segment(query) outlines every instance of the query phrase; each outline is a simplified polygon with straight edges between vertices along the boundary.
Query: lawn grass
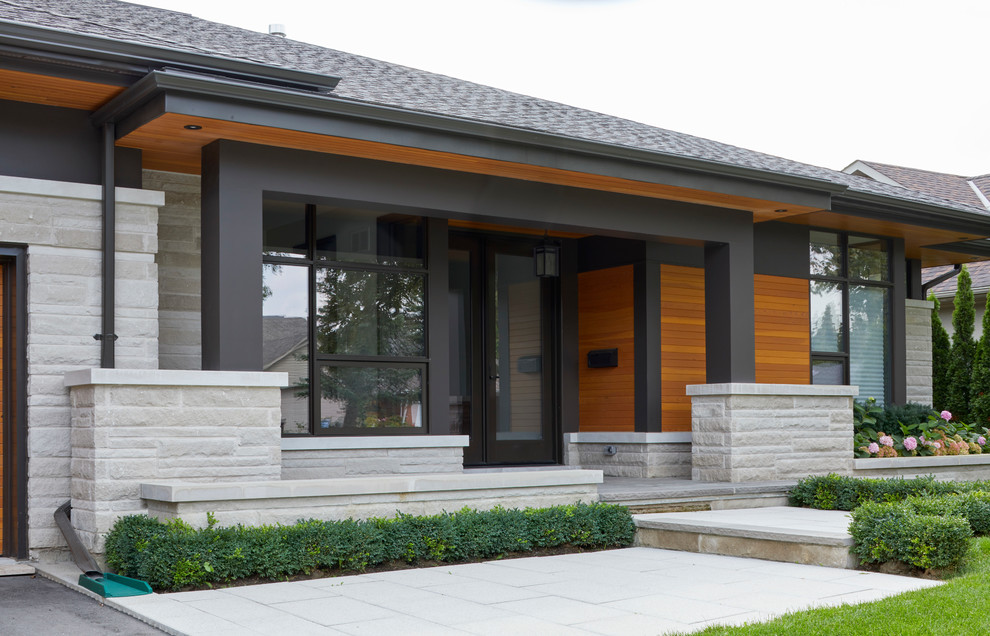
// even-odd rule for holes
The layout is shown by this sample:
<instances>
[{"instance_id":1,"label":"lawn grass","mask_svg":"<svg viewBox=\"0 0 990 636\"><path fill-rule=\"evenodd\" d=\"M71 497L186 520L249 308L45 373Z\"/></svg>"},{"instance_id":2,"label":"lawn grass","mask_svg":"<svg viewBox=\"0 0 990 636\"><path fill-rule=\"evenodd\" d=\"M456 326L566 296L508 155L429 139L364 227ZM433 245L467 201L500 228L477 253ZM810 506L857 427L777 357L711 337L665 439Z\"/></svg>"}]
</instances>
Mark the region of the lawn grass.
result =
<instances>
[{"instance_id":1,"label":"lawn grass","mask_svg":"<svg viewBox=\"0 0 990 636\"><path fill-rule=\"evenodd\" d=\"M990 634L990 614L987 610L987 603L990 598L990 536L973 540L968 554L960 571L943 585L905 593L878 601L854 605L818 609L788 614L768 622L737 627L712 627L697 633L707 636L721 635L742 636L796 635L863 636L896 636L967 634L979 635Z\"/></svg>"}]
</instances>

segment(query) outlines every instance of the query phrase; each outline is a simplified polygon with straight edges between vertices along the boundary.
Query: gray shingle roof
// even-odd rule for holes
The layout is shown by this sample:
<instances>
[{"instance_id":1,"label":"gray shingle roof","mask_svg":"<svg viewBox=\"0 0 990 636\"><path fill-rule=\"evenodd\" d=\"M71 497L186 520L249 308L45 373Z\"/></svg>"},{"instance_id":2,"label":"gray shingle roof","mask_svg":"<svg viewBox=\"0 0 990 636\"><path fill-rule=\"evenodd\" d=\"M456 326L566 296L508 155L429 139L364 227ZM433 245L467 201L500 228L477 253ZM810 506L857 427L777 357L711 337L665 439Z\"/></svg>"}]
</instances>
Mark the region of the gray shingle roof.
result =
<instances>
[{"instance_id":1,"label":"gray shingle roof","mask_svg":"<svg viewBox=\"0 0 990 636\"><path fill-rule=\"evenodd\" d=\"M648 125L387 62L200 19L191 15L112 0L0 0L0 23L7 21L153 46L194 52L343 77L330 99L346 99L471 120L686 157L716 163L830 181L846 186L852 191L990 216L982 206L976 206L847 174Z\"/></svg>"},{"instance_id":2,"label":"gray shingle roof","mask_svg":"<svg viewBox=\"0 0 990 636\"><path fill-rule=\"evenodd\" d=\"M969 263L965 265L971 277L973 291L978 294L986 293L990 288L990 261ZM954 298L958 286L957 277L953 277L929 289L938 299ZM923 280L927 281L951 270L953 266L939 266L923 269Z\"/></svg>"},{"instance_id":3,"label":"gray shingle roof","mask_svg":"<svg viewBox=\"0 0 990 636\"><path fill-rule=\"evenodd\" d=\"M905 187L938 196L942 198L978 207L985 207L981 200L969 184L971 180L983 191L985 196L990 192L990 175L985 175L978 177L966 177L875 162L860 161Z\"/></svg>"},{"instance_id":4,"label":"gray shingle roof","mask_svg":"<svg viewBox=\"0 0 990 636\"><path fill-rule=\"evenodd\" d=\"M306 318L300 317L263 316L263 369L267 369L272 365L307 342L308 338L308 322Z\"/></svg>"}]
</instances>

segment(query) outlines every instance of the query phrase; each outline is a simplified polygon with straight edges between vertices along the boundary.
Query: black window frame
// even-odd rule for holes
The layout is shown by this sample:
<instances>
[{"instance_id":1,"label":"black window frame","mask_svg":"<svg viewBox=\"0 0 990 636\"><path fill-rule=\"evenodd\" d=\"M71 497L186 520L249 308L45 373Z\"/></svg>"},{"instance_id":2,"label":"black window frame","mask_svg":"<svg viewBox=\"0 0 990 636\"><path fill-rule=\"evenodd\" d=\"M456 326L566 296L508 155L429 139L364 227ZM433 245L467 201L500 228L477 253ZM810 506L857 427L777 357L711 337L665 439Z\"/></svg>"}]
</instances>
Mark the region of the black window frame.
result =
<instances>
[{"instance_id":1,"label":"black window frame","mask_svg":"<svg viewBox=\"0 0 990 636\"><path fill-rule=\"evenodd\" d=\"M810 350L809 363L809 380L814 383L813 369L815 361L840 361L843 366L843 385L850 385L851 377L850 351L851 341L849 301L850 286L854 285L889 289L886 312L886 338L885 349L889 352L893 344L891 337L893 326L893 292L894 286L893 241L888 237L867 233L842 231L832 228L810 227L809 232L809 256L811 243L810 232L821 232L837 235L841 252L840 273L837 277L811 274L809 257L809 298L810 299L810 282L815 281L834 283L840 286L842 302L843 351L820 351ZM886 280L880 281L851 277L849 270L849 236L878 239L884 243L887 256ZM890 354L884 357L884 373L886 378L883 397L884 403L889 403L892 392L892 363ZM813 317L809 310L809 348L813 341L810 337L812 328L811 320Z\"/></svg>"},{"instance_id":2,"label":"black window frame","mask_svg":"<svg viewBox=\"0 0 990 636\"><path fill-rule=\"evenodd\" d=\"M305 199L305 204L295 196L264 196L264 201L276 201L301 203L305 206L306 240L306 253L305 257L269 255L263 248L262 264L307 268L308 318L308 358L307 362L309 387L308 401L309 433L287 434L282 430L282 437L373 436L404 435L425 435L429 433L429 400L428 393L430 365L429 310L430 261L429 256L429 237L426 228L426 217L420 215L423 225L422 242L423 266L417 267L364 262L332 260L317 256L317 207L326 205L343 208L353 207L362 211L391 213L395 211L378 209L365 203L358 205L348 202ZM321 353L317 351L317 272L321 269L331 268L364 272L392 273L423 276L423 356L394 356ZM421 370L421 410L422 426L385 428L359 427L332 427L325 429L316 424L321 421L321 393L319 386L322 368L329 365L372 368L383 367L414 367ZM410 216L420 216L411 212L402 211Z\"/></svg>"}]
</instances>

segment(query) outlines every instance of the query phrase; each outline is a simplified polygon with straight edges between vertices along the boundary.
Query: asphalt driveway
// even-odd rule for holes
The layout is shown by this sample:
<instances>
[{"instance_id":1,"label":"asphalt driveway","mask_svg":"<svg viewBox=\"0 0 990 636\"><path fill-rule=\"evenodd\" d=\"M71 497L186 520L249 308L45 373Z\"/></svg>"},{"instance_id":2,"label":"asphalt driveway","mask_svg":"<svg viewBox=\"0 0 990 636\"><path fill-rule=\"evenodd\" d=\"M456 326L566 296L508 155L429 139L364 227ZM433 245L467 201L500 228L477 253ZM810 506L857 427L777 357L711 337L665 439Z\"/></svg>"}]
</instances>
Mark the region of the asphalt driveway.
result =
<instances>
[{"instance_id":1,"label":"asphalt driveway","mask_svg":"<svg viewBox=\"0 0 990 636\"><path fill-rule=\"evenodd\" d=\"M124 634L131 636L162 635L162 631L110 607L106 607L98 601L37 575L0 576L0 633L4 636L100 636L108 634Z\"/></svg>"}]
</instances>

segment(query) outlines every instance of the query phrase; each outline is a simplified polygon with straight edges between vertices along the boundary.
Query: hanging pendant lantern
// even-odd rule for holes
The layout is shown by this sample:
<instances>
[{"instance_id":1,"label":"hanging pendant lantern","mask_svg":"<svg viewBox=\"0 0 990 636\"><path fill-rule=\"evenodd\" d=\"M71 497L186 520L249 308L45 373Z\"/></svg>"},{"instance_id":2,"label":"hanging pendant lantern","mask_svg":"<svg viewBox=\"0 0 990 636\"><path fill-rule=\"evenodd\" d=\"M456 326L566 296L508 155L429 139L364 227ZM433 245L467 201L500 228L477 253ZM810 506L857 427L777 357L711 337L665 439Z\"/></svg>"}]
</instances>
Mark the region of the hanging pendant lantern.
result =
<instances>
[{"instance_id":1,"label":"hanging pendant lantern","mask_svg":"<svg viewBox=\"0 0 990 636\"><path fill-rule=\"evenodd\" d=\"M545 242L536 246L533 251L535 276L543 278L546 277L558 277L560 272L559 258L560 250L560 246Z\"/></svg>"}]
</instances>

